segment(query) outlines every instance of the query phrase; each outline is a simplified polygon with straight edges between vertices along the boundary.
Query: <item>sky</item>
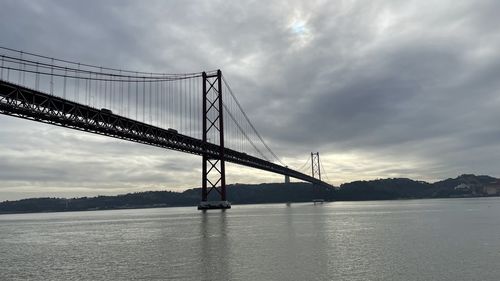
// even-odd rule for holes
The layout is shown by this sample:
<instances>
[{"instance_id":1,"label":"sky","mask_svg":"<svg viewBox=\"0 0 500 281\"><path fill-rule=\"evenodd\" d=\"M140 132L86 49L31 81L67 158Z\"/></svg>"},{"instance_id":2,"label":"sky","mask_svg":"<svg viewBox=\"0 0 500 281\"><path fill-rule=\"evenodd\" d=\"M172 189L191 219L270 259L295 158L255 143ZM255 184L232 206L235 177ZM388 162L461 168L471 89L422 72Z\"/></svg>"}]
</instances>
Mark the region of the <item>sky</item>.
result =
<instances>
[{"instance_id":1,"label":"sky","mask_svg":"<svg viewBox=\"0 0 500 281\"><path fill-rule=\"evenodd\" d=\"M253 123L272 149L291 167L301 166L313 152L320 151L326 181L336 185L350 181L394 177L405 177L432 182L466 173L486 174L499 177L497 165L500 161L500 78L499 1L289 1L136 1L0 0L0 45L6 47L84 63L150 72L182 73L221 69ZM201 186L201 158L194 156L1 115L0 120L0 201L38 196L65 197L104 195L150 190L181 190ZM227 183L283 182L283 176L228 164Z\"/></svg>"}]
</instances>

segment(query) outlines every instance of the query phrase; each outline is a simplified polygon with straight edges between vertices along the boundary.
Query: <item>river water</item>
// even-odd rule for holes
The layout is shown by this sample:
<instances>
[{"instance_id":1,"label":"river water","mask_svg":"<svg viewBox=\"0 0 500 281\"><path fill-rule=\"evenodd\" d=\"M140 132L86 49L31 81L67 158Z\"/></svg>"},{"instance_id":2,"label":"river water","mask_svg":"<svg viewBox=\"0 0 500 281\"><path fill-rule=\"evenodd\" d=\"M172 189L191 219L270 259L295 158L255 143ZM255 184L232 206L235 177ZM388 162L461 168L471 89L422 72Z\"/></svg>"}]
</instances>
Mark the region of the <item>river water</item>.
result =
<instances>
[{"instance_id":1,"label":"river water","mask_svg":"<svg viewBox=\"0 0 500 281\"><path fill-rule=\"evenodd\" d=\"M351 202L334 202L316 206L311 203L233 206L232 210L200 212L192 208L171 208L8 215L0 215L0 280L426 280L500 280L500 199L496 198Z\"/></svg>"}]
</instances>

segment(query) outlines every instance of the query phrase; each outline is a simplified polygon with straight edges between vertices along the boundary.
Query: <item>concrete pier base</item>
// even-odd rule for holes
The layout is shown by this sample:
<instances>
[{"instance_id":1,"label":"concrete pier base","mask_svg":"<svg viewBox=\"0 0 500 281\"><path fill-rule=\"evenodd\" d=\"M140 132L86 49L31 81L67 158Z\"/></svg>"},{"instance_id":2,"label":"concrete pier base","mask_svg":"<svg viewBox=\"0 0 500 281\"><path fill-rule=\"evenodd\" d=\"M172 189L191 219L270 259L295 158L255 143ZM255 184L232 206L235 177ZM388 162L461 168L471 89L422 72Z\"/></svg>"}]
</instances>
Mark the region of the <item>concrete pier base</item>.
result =
<instances>
[{"instance_id":1,"label":"concrete pier base","mask_svg":"<svg viewBox=\"0 0 500 281\"><path fill-rule=\"evenodd\" d=\"M221 209L230 209L231 207L231 203L228 201L201 201L198 206L198 210Z\"/></svg>"}]
</instances>

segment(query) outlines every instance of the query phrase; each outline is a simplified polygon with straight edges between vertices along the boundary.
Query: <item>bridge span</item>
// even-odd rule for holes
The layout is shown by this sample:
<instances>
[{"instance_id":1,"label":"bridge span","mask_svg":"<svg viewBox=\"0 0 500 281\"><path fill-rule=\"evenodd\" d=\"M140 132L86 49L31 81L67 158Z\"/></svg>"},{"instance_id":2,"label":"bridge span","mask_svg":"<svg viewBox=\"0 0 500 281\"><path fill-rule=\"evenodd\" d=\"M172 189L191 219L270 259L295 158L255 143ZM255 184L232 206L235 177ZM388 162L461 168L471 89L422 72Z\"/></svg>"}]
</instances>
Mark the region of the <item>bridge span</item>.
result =
<instances>
[{"instance_id":1,"label":"bridge span","mask_svg":"<svg viewBox=\"0 0 500 281\"><path fill-rule=\"evenodd\" d=\"M330 185L317 178L306 174L289 168L283 164L257 131L224 79L220 70L190 74L160 74L134 72L94 66L60 60L0 47L3 52L0 56L0 114L26 119L182 152L202 156L202 190L200 208L229 208L225 190L225 161L291 177L318 185ZM220 201L214 203L208 202L208 194L213 191L220 195ZM69 88L73 88L73 98L69 93ZM45 79L45 92L41 82ZM279 164L273 162L268 158L274 158ZM254 155L248 152L249 147ZM188 120L182 120L179 115Z\"/></svg>"}]
</instances>

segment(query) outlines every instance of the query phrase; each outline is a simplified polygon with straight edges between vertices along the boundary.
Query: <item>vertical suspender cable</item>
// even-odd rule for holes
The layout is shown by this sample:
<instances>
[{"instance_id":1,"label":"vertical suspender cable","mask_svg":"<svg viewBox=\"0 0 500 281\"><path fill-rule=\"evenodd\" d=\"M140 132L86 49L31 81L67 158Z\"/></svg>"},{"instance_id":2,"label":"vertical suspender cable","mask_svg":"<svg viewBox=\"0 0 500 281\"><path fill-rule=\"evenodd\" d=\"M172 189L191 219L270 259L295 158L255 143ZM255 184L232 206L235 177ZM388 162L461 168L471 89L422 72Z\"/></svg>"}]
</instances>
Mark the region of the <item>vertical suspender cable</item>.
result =
<instances>
[{"instance_id":1,"label":"vertical suspender cable","mask_svg":"<svg viewBox=\"0 0 500 281\"><path fill-rule=\"evenodd\" d=\"M95 94L96 106L97 108L101 108L102 102L102 93L100 90L100 86L101 82L98 79L98 75L99 74L95 73L95 80L96 78L95 85Z\"/></svg>"},{"instance_id":2,"label":"vertical suspender cable","mask_svg":"<svg viewBox=\"0 0 500 281\"><path fill-rule=\"evenodd\" d=\"M181 98L181 110L182 114L181 117L182 124L181 128L183 129L183 133L187 132L186 131L186 115L187 109L186 104L186 81L187 80L184 79L180 80L181 84L181 92L180 90Z\"/></svg>"},{"instance_id":3,"label":"vertical suspender cable","mask_svg":"<svg viewBox=\"0 0 500 281\"><path fill-rule=\"evenodd\" d=\"M88 101L89 92L90 88L89 85L90 79L84 78L85 88L84 94L85 94L84 100L86 104Z\"/></svg>"},{"instance_id":4,"label":"vertical suspender cable","mask_svg":"<svg viewBox=\"0 0 500 281\"><path fill-rule=\"evenodd\" d=\"M7 79L5 80L10 81L10 68L7 68L7 76L6 74L7 78Z\"/></svg>"},{"instance_id":5,"label":"vertical suspender cable","mask_svg":"<svg viewBox=\"0 0 500 281\"><path fill-rule=\"evenodd\" d=\"M67 68L65 68L64 76L63 91L63 98L66 99L66 95L67 79Z\"/></svg>"},{"instance_id":6,"label":"vertical suspender cable","mask_svg":"<svg viewBox=\"0 0 500 281\"><path fill-rule=\"evenodd\" d=\"M145 88L146 86L145 77L143 77L143 83L142 100L142 106L143 104L142 111L142 116L143 114L142 122L146 123L145 105L146 101L146 93Z\"/></svg>"},{"instance_id":7,"label":"vertical suspender cable","mask_svg":"<svg viewBox=\"0 0 500 281\"><path fill-rule=\"evenodd\" d=\"M4 64L4 55L1 55L1 61L0 76L0 80L3 80ZM37 69L36 71L38 74L38 62L36 65Z\"/></svg>"},{"instance_id":8,"label":"vertical suspender cable","mask_svg":"<svg viewBox=\"0 0 500 281\"><path fill-rule=\"evenodd\" d=\"M35 78L35 89L38 90L39 90L39 83L40 77L38 71L39 70L38 61L36 64L36 69L35 73L36 71ZM3 73L2 74L2 80L3 78ZM2 63L3 65L3 60ZM3 72L3 68L2 71Z\"/></svg>"},{"instance_id":9,"label":"vertical suspender cable","mask_svg":"<svg viewBox=\"0 0 500 281\"><path fill-rule=\"evenodd\" d=\"M131 118L130 113L130 91L131 83L129 78L129 81L127 83L127 97L128 101L127 108L127 116L125 117Z\"/></svg>"},{"instance_id":10,"label":"vertical suspender cable","mask_svg":"<svg viewBox=\"0 0 500 281\"><path fill-rule=\"evenodd\" d=\"M165 114L165 103L164 105L165 98L164 93L165 93L164 89L165 83L165 81L161 81L160 84L160 102L161 106L160 107L161 123L161 127L164 128L165 128L165 118L164 120Z\"/></svg>"},{"instance_id":11,"label":"vertical suspender cable","mask_svg":"<svg viewBox=\"0 0 500 281\"><path fill-rule=\"evenodd\" d=\"M92 73L88 73L88 75L87 75L83 72L80 78L82 79L85 84L85 93L84 100L85 104L89 106L93 106L92 103L92 97L91 99L92 91L92 79L93 81ZM75 77L69 76L68 79L68 83L71 83L72 79L73 80L77 81ZM68 68L68 72L71 76L71 74L73 70Z\"/></svg>"},{"instance_id":12,"label":"vertical suspender cable","mask_svg":"<svg viewBox=\"0 0 500 281\"><path fill-rule=\"evenodd\" d=\"M23 52L21 52L23 51L19 52L20 56L18 64L18 84L21 84L22 73L21 68L21 64L23 57Z\"/></svg>"},{"instance_id":13,"label":"vertical suspender cable","mask_svg":"<svg viewBox=\"0 0 500 281\"><path fill-rule=\"evenodd\" d=\"M118 92L119 98L119 111L121 116L124 116L124 109L123 100L124 102L123 95L123 82L121 81L116 82L119 83L119 94ZM119 73L120 77L121 77L122 72L120 69ZM119 78L121 79L123 78Z\"/></svg>"},{"instance_id":14,"label":"vertical suspender cable","mask_svg":"<svg viewBox=\"0 0 500 281\"><path fill-rule=\"evenodd\" d=\"M103 87L104 81L102 81L102 67L100 67L99 82L99 93L103 98L103 102L101 107L106 108L107 98L105 91L103 91Z\"/></svg>"},{"instance_id":15,"label":"vertical suspender cable","mask_svg":"<svg viewBox=\"0 0 500 281\"><path fill-rule=\"evenodd\" d=\"M90 73L89 72L87 81L88 83L88 91L86 95L87 95L87 100L88 98L87 104L88 106L92 106L93 101L92 94L92 73Z\"/></svg>"},{"instance_id":16,"label":"vertical suspender cable","mask_svg":"<svg viewBox=\"0 0 500 281\"><path fill-rule=\"evenodd\" d=\"M103 81L104 85L104 93L105 99L104 108L108 109L111 107L108 105L108 101L107 84L108 84L105 78L105 76L101 77L105 80Z\"/></svg>"},{"instance_id":17,"label":"vertical suspender cable","mask_svg":"<svg viewBox=\"0 0 500 281\"><path fill-rule=\"evenodd\" d=\"M80 68L81 66L79 62L78 64L78 70L76 89L75 94L75 98L74 96L75 101L78 101L80 88Z\"/></svg>"},{"instance_id":18,"label":"vertical suspender cable","mask_svg":"<svg viewBox=\"0 0 500 281\"><path fill-rule=\"evenodd\" d=\"M152 124L152 104L151 100L152 100L152 83L151 80L148 84L149 86L148 96L149 100L149 106L148 110L149 114L149 124L153 125ZM152 81L152 72L151 74L151 79Z\"/></svg>"},{"instance_id":19,"label":"vertical suspender cable","mask_svg":"<svg viewBox=\"0 0 500 281\"><path fill-rule=\"evenodd\" d=\"M153 85L154 99L153 106L154 110L153 119L157 127L159 127L159 125L158 120L159 122L158 114L159 110L158 112L158 80L154 80Z\"/></svg>"},{"instance_id":20,"label":"vertical suspender cable","mask_svg":"<svg viewBox=\"0 0 500 281\"><path fill-rule=\"evenodd\" d=\"M190 127L190 136L193 136L193 107L193 102L192 98L193 94L193 83L192 78L190 78L189 83L189 100L190 102L189 107L190 115L189 113Z\"/></svg>"},{"instance_id":21,"label":"vertical suspender cable","mask_svg":"<svg viewBox=\"0 0 500 281\"><path fill-rule=\"evenodd\" d=\"M139 82L137 78L136 80L135 95L136 100L135 105L135 118L137 121L139 117L138 114L139 98L138 99L139 93L138 94L139 90L139 85L138 87ZM136 73L136 76L138 76L138 73Z\"/></svg>"},{"instance_id":22,"label":"vertical suspender cable","mask_svg":"<svg viewBox=\"0 0 500 281\"><path fill-rule=\"evenodd\" d=\"M160 100L161 96L160 92L161 80L156 80L154 84L155 86L155 95L156 103L155 101L156 115L156 123L158 127L161 127L161 113L160 108L161 110L161 104Z\"/></svg>"},{"instance_id":23,"label":"vertical suspender cable","mask_svg":"<svg viewBox=\"0 0 500 281\"><path fill-rule=\"evenodd\" d=\"M23 68L22 66L23 71L23 75L22 80L23 85L25 85L26 81L26 71L25 73L26 68L26 64L27 63L23 62Z\"/></svg>"},{"instance_id":24,"label":"vertical suspender cable","mask_svg":"<svg viewBox=\"0 0 500 281\"><path fill-rule=\"evenodd\" d=\"M51 62L51 70L50 87L50 94L53 95L54 88L53 73L54 60L52 57Z\"/></svg>"},{"instance_id":25,"label":"vertical suspender cable","mask_svg":"<svg viewBox=\"0 0 500 281\"><path fill-rule=\"evenodd\" d=\"M114 110L115 106L116 98L115 100L114 92L114 88L116 87L113 87L115 82L110 79L109 84L109 91L110 95L109 109ZM111 78L108 74L106 78L107 79Z\"/></svg>"},{"instance_id":26,"label":"vertical suspender cable","mask_svg":"<svg viewBox=\"0 0 500 281\"><path fill-rule=\"evenodd\" d=\"M176 104L177 110L175 118L177 119L177 126L176 126L179 130L180 132L182 125L181 121L180 115L181 117L181 106L179 93L180 93L180 84L179 80L176 80L176 86L174 90L174 97L176 100Z\"/></svg>"}]
</instances>

